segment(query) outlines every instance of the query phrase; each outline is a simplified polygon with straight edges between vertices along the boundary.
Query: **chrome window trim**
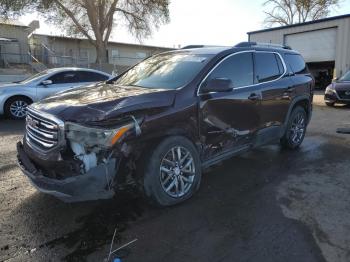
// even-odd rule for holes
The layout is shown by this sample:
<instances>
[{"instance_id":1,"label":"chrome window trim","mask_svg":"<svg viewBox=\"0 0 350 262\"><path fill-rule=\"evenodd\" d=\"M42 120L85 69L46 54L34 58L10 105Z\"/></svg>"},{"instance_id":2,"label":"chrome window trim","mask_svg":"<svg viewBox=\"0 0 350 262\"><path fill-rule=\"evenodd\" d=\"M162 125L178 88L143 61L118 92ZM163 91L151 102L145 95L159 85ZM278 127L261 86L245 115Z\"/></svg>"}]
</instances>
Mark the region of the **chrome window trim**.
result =
<instances>
[{"instance_id":1,"label":"chrome window trim","mask_svg":"<svg viewBox=\"0 0 350 262\"><path fill-rule=\"evenodd\" d=\"M203 95L205 94L209 94L218 93L216 92L212 92L200 94L199 92L201 87L203 83L216 68L223 62L227 59L233 56L244 53L253 53L251 54L260 53L268 53L277 54L281 60L282 63L284 68L284 73L278 78L273 80L260 83L256 83L256 84L232 88L233 90L240 89L257 86L259 85L273 82L278 81L284 77L287 73L287 67L285 62L281 54L277 52L271 51L265 51L249 50L245 50L247 51L242 51L231 54L227 56L217 63L206 75L201 81L197 90L197 96ZM255 67L255 63L253 66Z\"/></svg>"}]
</instances>

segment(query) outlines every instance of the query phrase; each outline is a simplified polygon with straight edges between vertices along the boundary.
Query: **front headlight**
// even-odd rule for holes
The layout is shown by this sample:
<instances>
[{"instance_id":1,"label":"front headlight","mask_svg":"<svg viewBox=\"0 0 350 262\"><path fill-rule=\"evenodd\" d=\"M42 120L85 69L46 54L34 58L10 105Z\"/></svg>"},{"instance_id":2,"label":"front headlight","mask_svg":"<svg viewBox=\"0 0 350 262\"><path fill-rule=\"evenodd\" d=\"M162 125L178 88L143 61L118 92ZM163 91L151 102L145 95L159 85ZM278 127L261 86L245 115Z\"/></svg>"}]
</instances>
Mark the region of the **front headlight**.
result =
<instances>
[{"instance_id":1,"label":"front headlight","mask_svg":"<svg viewBox=\"0 0 350 262\"><path fill-rule=\"evenodd\" d=\"M328 86L327 87L325 91L326 94L331 94L335 93L335 90L333 84L331 84Z\"/></svg>"},{"instance_id":2,"label":"front headlight","mask_svg":"<svg viewBox=\"0 0 350 262\"><path fill-rule=\"evenodd\" d=\"M100 146L106 148L113 146L127 131L134 127L134 123L130 123L122 126L115 129L111 129L95 128L84 126L77 124L69 122L70 123L66 123L66 131L67 129L66 135L67 139L78 143L88 147Z\"/></svg>"}]
</instances>

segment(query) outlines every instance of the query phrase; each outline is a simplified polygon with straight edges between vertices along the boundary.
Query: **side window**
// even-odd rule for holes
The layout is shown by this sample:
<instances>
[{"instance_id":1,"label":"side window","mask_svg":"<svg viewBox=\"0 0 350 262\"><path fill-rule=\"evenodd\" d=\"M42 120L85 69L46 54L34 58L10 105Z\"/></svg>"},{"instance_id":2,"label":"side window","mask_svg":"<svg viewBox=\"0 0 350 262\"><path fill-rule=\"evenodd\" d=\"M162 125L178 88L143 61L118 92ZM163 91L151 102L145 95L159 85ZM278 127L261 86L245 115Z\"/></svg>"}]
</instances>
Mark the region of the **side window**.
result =
<instances>
[{"instance_id":1,"label":"side window","mask_svg":"<svg viewBox=\"0 0 350 262\"><path fill-rule=\"evenodd\" d=\"M273 53L267 53L257 52L255 55L255 59L256 79L258 83L261 83L274 80L278 78L283 74L284 70L282 62L280 60L279 56Z\"/></svg>"},{"instance_id":2,"label":"side window","mask_svg":"<svg viewBox=\"0 0 350 262\"><path fill-rule=\"evenodd\" d=\"M77 76L77 72L71 71L67 71L69 72L64 72L58 73L54 75L47 79L50 80L51 80L53 84L57 84L74 83L79 82L79 80Z\"/></svg>"},{"instance_id":3,"label":"side window","mask_svg":"<svg viewBox=\"0 0 350 262\"><path fill-rule=\"evenodd\" d=\"M251 85L254 83L253 78L253 57L252 53L243 53L235 55L228 58L219 64L219 66L214 69L203 84L205 85L209 80L217 78L227 78L231 80L234 88Z\"/></svg>"},{"instance_id":4,"label":"side window","mask_svg":"<svg viewBox=\"0 0 350 262\"><path fill-rule=\"evenodd\" d=\"M289 65L292 71L296 74L303 74L308 72L304 59L300 56L302 55L294 54L285 54L285 59L286 61Z\"/></svg>"},{"instance_id":5,"label":"side window","mask_svg":"<svg viewBox=\"0 0 350 262\"><path fill-rule=\"evenodd\" d=\"M80 71L79 74L79 82L99 82L108 80L108 77L104 75L98 73L86 71Z\"/></svg>"}]
</instances>

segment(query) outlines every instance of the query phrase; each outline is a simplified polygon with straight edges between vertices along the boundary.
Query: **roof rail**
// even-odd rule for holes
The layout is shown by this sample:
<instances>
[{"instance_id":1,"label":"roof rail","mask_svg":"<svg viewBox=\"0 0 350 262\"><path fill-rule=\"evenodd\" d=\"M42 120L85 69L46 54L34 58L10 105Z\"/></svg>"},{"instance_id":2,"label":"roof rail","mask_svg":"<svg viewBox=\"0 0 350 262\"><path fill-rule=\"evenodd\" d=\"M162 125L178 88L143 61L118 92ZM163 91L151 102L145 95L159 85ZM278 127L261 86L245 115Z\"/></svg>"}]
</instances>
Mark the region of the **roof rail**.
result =
<instances>
[{"instance_id":1,"label":"roof rail","mask_svg":"<svg viewBox=\"0 0 350 262\"><path fill-rule=\"evenodd\" d=\"M213 45L188 45L181 48L182 49L186 49L199 48L203 48L218 47L223 47L225 46Z\"/></svg>"},{"instance_id":2,"label":"roof rail","mask_svg":"<svg viewBox=\"0 0 350 262\"><path fill-rule=\"evenodd\" d=\"M267 43L249 42L242 42L238 44L233 47L250 47L254 46L259 47L276 48L279 48L291 50L291 47L286 45L275 44L271 43Z\"/></svg>"},{"instance_id":3,"label":"roof rail","mask_svg":"<svg viewBox=\"0 0 350 262\"><path fill-rule=\"evenodd\" d=\"M203 48L206 46L202 45L188 45L181 48L182 49L186 49L199 48Z\"/></svg>"}]
</instances>

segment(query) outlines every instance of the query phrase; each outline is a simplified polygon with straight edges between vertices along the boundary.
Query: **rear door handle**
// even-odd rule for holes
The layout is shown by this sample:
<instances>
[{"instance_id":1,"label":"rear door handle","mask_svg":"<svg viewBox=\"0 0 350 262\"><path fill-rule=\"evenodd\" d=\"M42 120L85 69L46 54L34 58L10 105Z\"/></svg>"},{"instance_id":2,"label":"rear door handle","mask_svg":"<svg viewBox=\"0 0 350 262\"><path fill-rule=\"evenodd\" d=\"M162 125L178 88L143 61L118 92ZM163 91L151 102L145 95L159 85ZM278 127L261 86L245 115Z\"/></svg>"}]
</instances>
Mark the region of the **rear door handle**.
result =
<instances>
[{"instance_id":1,"label":"rear door handle","mask_svg":"<svg viewBox=\"0 0 350 262\"><path fill-rule=\"evenodd\" d=\"M250 100L255 101L260 99L260 96L255 93L254 93L250 94L251 95L247 98Z\"/></svg>"}]
</instances>

